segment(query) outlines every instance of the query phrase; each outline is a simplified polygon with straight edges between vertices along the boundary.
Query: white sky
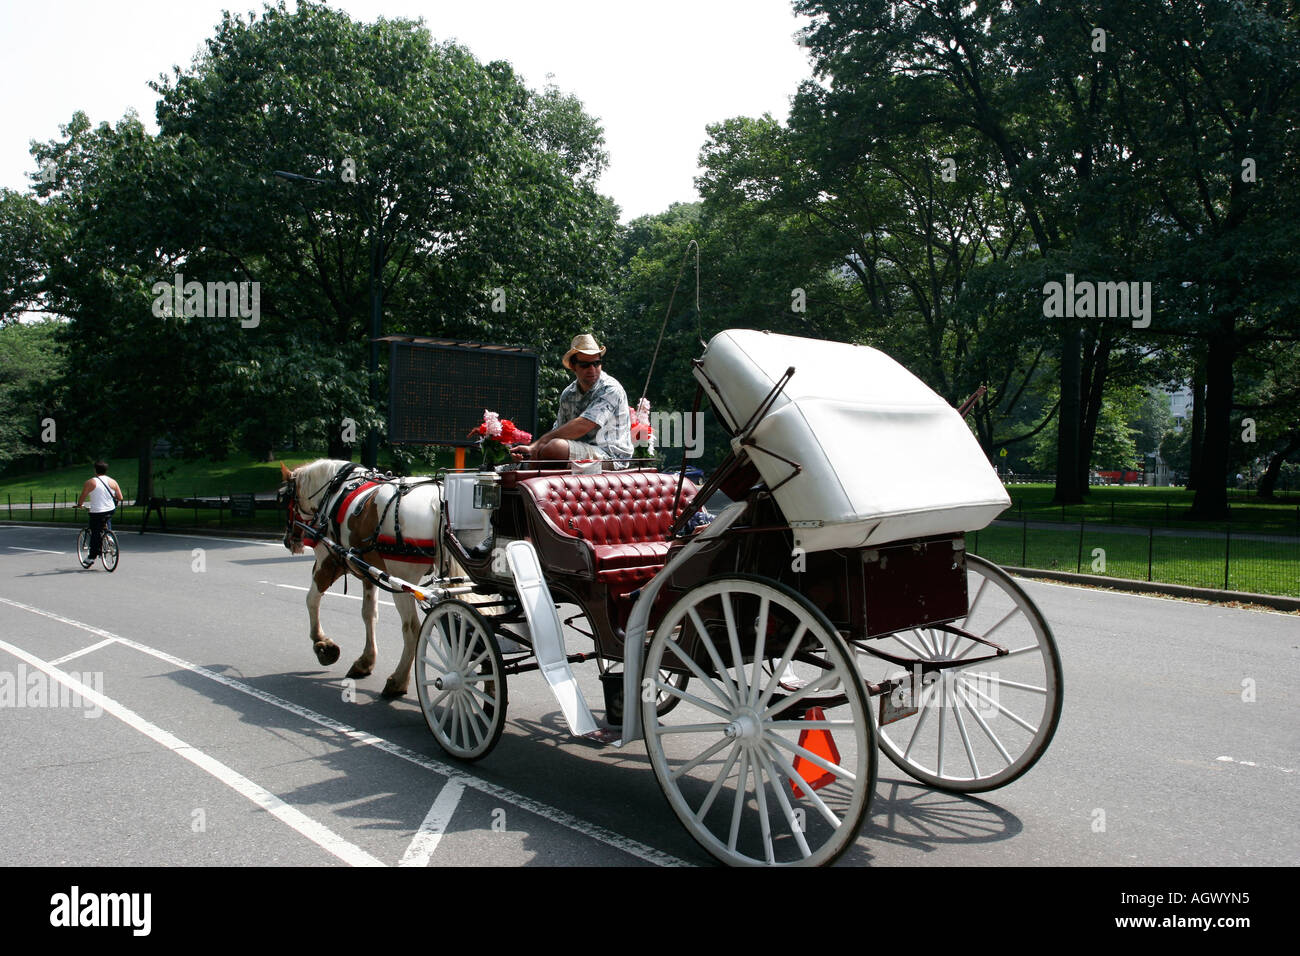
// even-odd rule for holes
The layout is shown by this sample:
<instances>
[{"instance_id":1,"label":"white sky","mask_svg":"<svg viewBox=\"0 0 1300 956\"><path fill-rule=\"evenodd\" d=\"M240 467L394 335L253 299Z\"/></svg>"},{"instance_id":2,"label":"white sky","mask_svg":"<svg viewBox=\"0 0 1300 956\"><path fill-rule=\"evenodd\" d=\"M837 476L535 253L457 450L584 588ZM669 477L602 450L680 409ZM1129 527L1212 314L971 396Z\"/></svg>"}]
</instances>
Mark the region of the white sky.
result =
<instances>
[{"instance_id":1,"label":"white sky","mask_svg":"<svg viewBox=\"0 0 1300 956\"><path fill-rule=\"evenodd\" d=\"M423 17L436 40L455 39L469 47L480 61L508 59L530 88L539 89L549 80L578 98L603 125L610 162L600 187L620 205L622 221L665 210L673 201L695 201L694 179L707 124L738 115L787 117L790 97L812 69L793 37L804 21L794 16L788 0L351 0L333 0L355 20ZM4 97L0 139L0 186L25 190L36 167L29 153L30 140L51 141L76 110L84 110L94 123L118 120L132 106L153 131L156 97L146 84L177 65L186 69L206 38L214 33L222 10L262 10L259 0L0 0L0 84Z\"/></svg>"}]
</instances>

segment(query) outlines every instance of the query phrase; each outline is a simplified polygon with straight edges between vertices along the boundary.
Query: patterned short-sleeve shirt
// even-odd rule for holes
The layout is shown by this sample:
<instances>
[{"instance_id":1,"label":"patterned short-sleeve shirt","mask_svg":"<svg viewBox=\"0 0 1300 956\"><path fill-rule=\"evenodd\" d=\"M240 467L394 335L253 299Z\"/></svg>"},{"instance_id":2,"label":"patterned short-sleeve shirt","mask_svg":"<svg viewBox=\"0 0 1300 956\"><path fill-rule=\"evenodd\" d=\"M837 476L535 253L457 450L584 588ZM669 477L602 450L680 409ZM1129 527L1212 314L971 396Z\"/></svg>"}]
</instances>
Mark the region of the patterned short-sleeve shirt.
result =
<instances>
[{"instance_id":1,"label":"patterned short-sleeve shirt","mask_svg":"<svg viewBox=\"0 0 1300 956\"><path fill-rule=\"evenodd\" d=\"M575 379L561 394L555 424L556 428L578 417L592 421L597 427L580 437L580 441L597 446L613 459L629 459L633 452L628 401L625 391L618 381L603 371L601 376L589 391L582 393Z\"/></svg>"}]
</instances>

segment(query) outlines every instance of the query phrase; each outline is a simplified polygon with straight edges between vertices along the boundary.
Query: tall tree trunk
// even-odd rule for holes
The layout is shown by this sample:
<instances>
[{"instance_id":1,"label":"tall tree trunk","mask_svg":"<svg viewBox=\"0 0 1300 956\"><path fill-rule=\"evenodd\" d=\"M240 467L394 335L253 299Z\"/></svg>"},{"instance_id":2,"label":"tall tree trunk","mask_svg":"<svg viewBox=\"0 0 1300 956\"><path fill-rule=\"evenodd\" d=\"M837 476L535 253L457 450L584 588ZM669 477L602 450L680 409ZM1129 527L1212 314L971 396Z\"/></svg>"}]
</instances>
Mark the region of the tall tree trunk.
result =
<instances>
[{"instance_id":1,"label":"tall tree trunk","mask_svg":"<svg viewBox=\"0 0 1300 956\"><path fill-rule=\"evenodd\" d=\"M1300 450L1300 432L1293 435L1290 442L1272 457L1258 484L1257 497L1264 499L1273 499L1275 486L1280 473L1281 467L1290 456Z\"/></svg>"},{"instance_id":2,"label":"tall tree trunk","mask_svg":"<svg viewBox=\"0 0 1300 956\"><path fill-rule=\"evenodd\" d=\"M1192 431L1190 445L1189 479L1187 485L1188 490L1194 490L1199 487L1202 468L1202 452L1204 447L1205 413L1206 406L1205 369L1205 361L1203 353L1198 349L1194 367L1192 383Z\"/></svg>"},{"instance_id":3,"label":"tall tree trunk","mask_svg":"<svg viewBox=\"0 0 1300 956\"><path fill-rule=\"evenodd\" d=\"M151 435L146 435L139 438L138 443L138 463L135 501L139 504L148 505L150 498L154 496L153 453L153 439Z\"/></svg>"},{"instance_id":4,"label":"tall tree trunk","mask_svg":"<svg viewBox=\"0 0 1300 956\"><path fill-rule=\"evenodd\" d=\"M1109 368L1109 358L1112 348L1112 335L1108 329L1103 328L1100 338L1084 365L1081 377L1082 394L1081 425L1079 439L1079 478L1082 493L1086 495L1090 492L1089 476L1093 450Z\"/></svg>"},{"instance_id":5,"label":"tall tree trunk","mask_svg":"<svg viewBox=\"0 0 1300 956\"><path fill-rule=\"evenodd\" d=\"M1081 338L1079 324L1071 322L1062 332L1060 379L1060 398L1056 483L1053 503L1058 504L1082 504L1079 475L1081 372Z\"/></svg>"},{"instance_id":6,"label":"tall tree trunk","mask_svg":"<svg viewBox=\"0 0 1300 956\"><path fill-rule=\"evenodd\" d=\"M1234 387L1235 337L1235 316L1222 319L1219 330L1209 339L1206 360L1206 388L1204 440L1200 458L1201 468L1191 514L1200 520L1224 520L1228 514L1226 489L1232 426L1231 419Z\"/></svg>"}]
</instances>

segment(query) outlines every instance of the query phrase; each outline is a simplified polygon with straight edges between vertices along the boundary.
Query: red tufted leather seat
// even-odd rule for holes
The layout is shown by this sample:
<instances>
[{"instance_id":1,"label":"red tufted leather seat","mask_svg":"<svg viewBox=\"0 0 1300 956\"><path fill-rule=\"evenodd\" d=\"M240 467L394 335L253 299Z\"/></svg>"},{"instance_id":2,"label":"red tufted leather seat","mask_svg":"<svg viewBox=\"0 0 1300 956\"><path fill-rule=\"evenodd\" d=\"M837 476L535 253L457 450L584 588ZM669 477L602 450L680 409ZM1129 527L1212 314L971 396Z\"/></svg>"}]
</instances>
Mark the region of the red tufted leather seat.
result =
<instances>
[{"instance_id":1,"label":"red tufted leather seat","mask_svg":"<svg viewBox=\"0 0 1300 956\"><path fill-rule=\"evenodd\" d=\"M678 478L674 475L634 471L584 475L558 474L520 480L518 484L550 526L560 534L579 538L590 545L596 579L615 585L635 584L651 578L663 565L668 551L667 535L674 520L673 507ZM683 485L678 511L693 499L698 488L688 480Z\"/></svg>"}]
</instances>

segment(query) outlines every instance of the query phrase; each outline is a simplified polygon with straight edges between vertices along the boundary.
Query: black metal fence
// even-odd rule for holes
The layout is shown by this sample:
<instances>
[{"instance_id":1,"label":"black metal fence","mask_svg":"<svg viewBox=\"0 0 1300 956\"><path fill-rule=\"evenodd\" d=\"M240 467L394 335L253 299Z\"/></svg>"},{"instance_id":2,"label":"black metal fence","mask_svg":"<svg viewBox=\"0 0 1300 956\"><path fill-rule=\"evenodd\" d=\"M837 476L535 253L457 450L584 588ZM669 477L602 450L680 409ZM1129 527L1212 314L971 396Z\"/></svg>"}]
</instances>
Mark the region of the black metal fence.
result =
<instances>
[{"instance_id":1,"label":"black metal fence","mask_svg":"<svg viewBox=\"0 0 1300 956\"><path fill-rule=\"evenodd\" d=\"M1265 594L1300 597L1300 535L1275 535L1236 530L1229 523L1223 531L1157 527L1127 527L1082 519L1070 524L1033 520L1027 516L1018 520L997 520L989 527L968 536L970 550L1000 565L1059 570L1114 577Z\"/></svg>"}]
</instances>

